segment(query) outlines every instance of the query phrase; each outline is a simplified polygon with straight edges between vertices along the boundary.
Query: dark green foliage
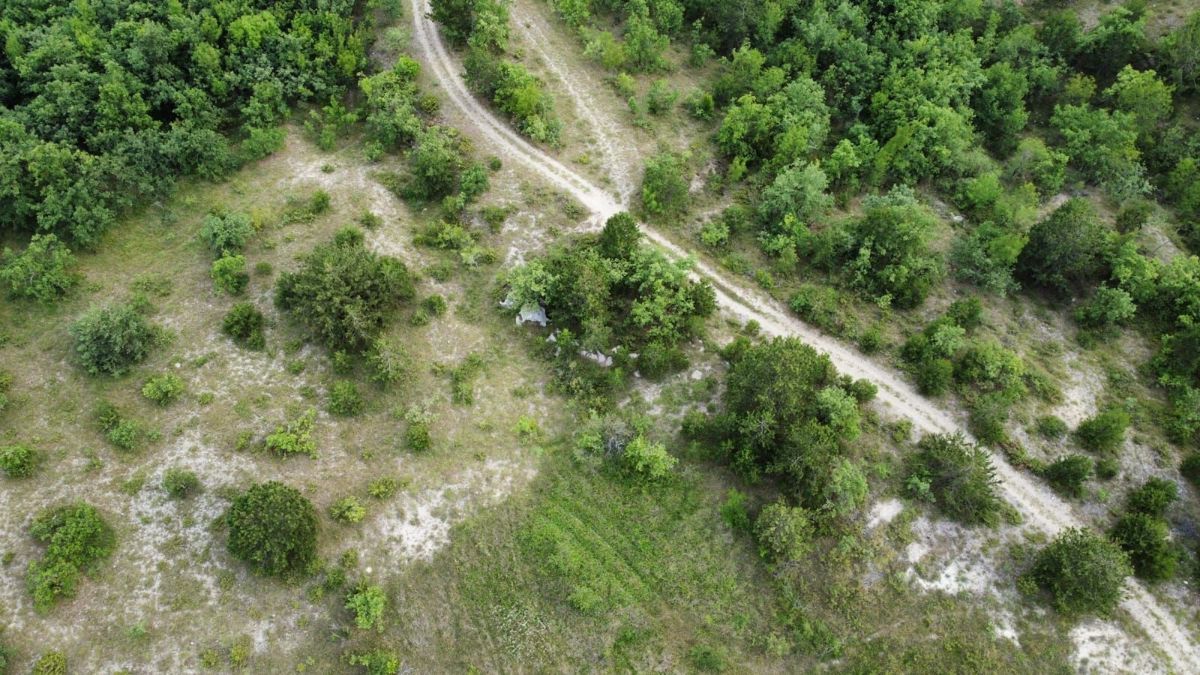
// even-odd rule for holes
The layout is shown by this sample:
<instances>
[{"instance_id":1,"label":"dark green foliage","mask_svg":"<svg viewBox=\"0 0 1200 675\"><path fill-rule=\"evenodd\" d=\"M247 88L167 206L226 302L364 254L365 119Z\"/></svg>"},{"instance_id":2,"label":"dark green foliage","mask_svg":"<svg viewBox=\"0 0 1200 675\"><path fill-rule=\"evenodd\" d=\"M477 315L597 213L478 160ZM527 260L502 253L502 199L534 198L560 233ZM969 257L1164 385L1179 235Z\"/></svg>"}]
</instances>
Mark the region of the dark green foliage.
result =
<instances>
[{"instance_id":1,"label":"dark green foliage","mask_svg":"<svg viewBox=\"0 0 1200 675\"><path fill-rule=\"evenodd\" d=\"M1047 416L1039 417L1036 423L1036 427L1038 434L1047 439L1052 440L1056 440L1061 438L1066 435L1069 430L1067 423L1058 417L1051 415Z\"/></svg>"},{"instance_id":2,"label":"dark green foliage","mask_svg":"<svg viewBox=\"0 0 1200 675\"><path fill-rule=\"evenodd\" d=\"M984 70L986 82L976 91L973 104L976 115L976 124L985 137L989 148L1001 155L1007 155L1015 149L1019 135L1029 119L1024 106L1024 100L1029 88L1025 74L1007 62L999 62Z\"/></svg>"},{"instance_id":3,"label":"dark green foliage","mask_svg":"<svg viewBox=\"0 0 1200 675\"><path fill-rule=\"evenodd\" d=\"M655 217L670 218L678 217L687 210L689 199L689 183L685 174L685 164L682 157L674 153L663 152L647 160L644 171L642 187L642 197L643 205L647 213Z\"/></svg>"},{"instance_id":4,"label":"dark green foliage","mask_svg":"<svg viewBox=\"0 0 1200 675\"><path fill-rule=\"evenodd\" d=\"M32 596L35 608L44 611L61 599L74 597L81 576L93 570L97 564L110 556L116 544L114 531L95 508L83 502L49 508L39 513L30 527L31 536L48 546L42 558L30 564L26 577L27 587Z\"/></svg>"},{"instance_id":5,"label":"dark green foliage","mask_svg":"<svg viewBox=\"0 0 1200 675\"><path fill-rule=\"evenodd\" d=\"M167 194L176 175L220 178L244 159L259 157L281 140L274 127L287 112L287 102L298 99L326 100L339 93L366 64L366 35L350 0L288 3L263 12L260 3L220 3L204 0L187 4L102 2L82 10L69 4L37 5L5 3L0 9L8 53L0 62L0 156L5 158L0 182L8 186L0 203L0 229L50 231L92 247L121 210ZM224 133L247 139L240 157Z\"/></svg>"},{"instance_id":6,"label":"dark green foliage","mask_svg":"<svg viewBox=\"0 0 1200 675\"><path fill-rule=\"evenodd\" d=\"M1124 410L1113 408L1099 413L1081 423L1075 431L1076 441L1085 449L1101 453L1111 453L1117 450L1124 440L1126 430L1130 423L1130 417Z\"/></svg>"},{"instance_id":7,"label":"dark green foliage","mask_svg":"<svg viewBox=\"0 0 1200 675\"><path fill-rule=\"evenodd\" d=\"M365 403L356 385L350 381L339 381L330 388L328 409L331 413L338 416L351 417L359 415L365 407Z\"/></svg>"},{"instance_id":8,"label":"dark green foliage","mask_svg":"<svg viewBox=\"0 0 1200 675\"><path fill-rule=\"evenodd\" d=\"M1116 223L1118 231L1122 233L1134 233L1140 231L1148 220L1154 209L1153 202L1145 199L1134 199L1123 205L1117 216Z\"/></svg>"},{"instance_id":9,"label":"dark green foliage","mask_svg":"<svg viewBox=\"0 0 1200 675\"><path fill-rule=\"evenodd\" d=\"M939 510L952 519L967 524L985 524L991 526L998 524L1002 503L995 490L997 481L991 460L986 451L968 442L960 435L929 435L921 439L914 454L909 459L906 483L911 486L922 485L918 495L932 500Z\"/></svg>"},{"instance_id":10,"label":"dark green foliage","mask_svg":"<svg viewBox=\"0 0 1200 675\"><path fill-rule=\"evenodd\" d=\"M1093 463L1090 458L1080 455L1069 455L1058 460L1047 466L1043 472L1045 478L1055 490L1069 497L1080 498L1084 496L1084 483L1091 475L1093 468Z\"/></svg>"},{"instance_id":11,"label":"dark green foliage","mask_svg":"<svg viewBox=\"0 0 1200 675\"><path fill-rule=\"evenodd\" d=\"M910 190L896 188L886 196L869 198L864 201L864 216L828 228L813 237L808 247L815 263L832 271L840 271L852 287L870 296L887 298L897 307L910 308L919 306L944 273L942 266L928 248L937 223L932 214L918 203Z\"/></svg>"},{"instance_id":12,"label":"dark green foliage","mask_svg":"<svg viewBox=\"0 0 1200 675\"><path fill-rule=\"evenodd\" d=\"M1130 492L1127 497L1127 508L1130 512L1143 514L1155 518L1164 518L1167 510L1178 498L1178 487L1174 482L1160 478L1151 478L1138 488Z\"/></svg>"},{"instance_id":13,"label":"dark green foliage","mask_svg":"<svg viewBox=\"0 0 1200 675\"><path fill-rule=\"evenodd\" d=\"M40 459L39 453L32 447L25 445L0 446L0 470L9 478L26 478L32 475L36 469Z\"/></svg>"},{"instance_id":14,"label":"dark green foliage","mask_svg":"<svg viewBox=\"0 0 1200 675\"><path fill-rule=\"evenodd\" d=\"M373 339L389 320L391 311L414 294L413 284L406 267L398 259L378 255L365 248L360 237L337 239L330 243L319 245L301 259L301 270L281 274L276 284L276 304L310 329L316 338L332 350L362 351L369 347Z\"/></svg>"},{"instance_id":15,"label":"dark green foliage","mask_svg":"<svg viewBox=\"0 0 1200 675\"><path fill-rule=\"evenodd\" d=\"M760 553L764 558L777 563L788 563L798 560L804 556L809 549L816 530L806 509L787 505L784 501L780 500L765 506L754 521L754 535L759 544Z\"/></svg>"},{"instance_id":16,"label":"dark green foliage","mask_svg":"<svg viewBox=\"0 0 1200 675\"><path fill-rule=\"evenodd\" d=\"M207 214L199 235L217 258L238 253L242 250L255 231L249 216L241 213Z\"/></svg>"},{"instance_id":17,"label":"dark green foliage","mask_svg":"<svg viewBox=\"0 0 1200 675\"><path fill-rule=\"evenodd\" d=\"M147 357L150 351L161 339L161 333L150 324L131 302L91 308L72 324L70 332L74 340L74 349L80 365L91 375L120 375Z\"/></svg>"},{"instance_id":18,"label":"dark green foliage","mask_svg":"<svg viewBox=\"0 0 1200 675\"><path fill-rule=\"evenodd\" d=\"M184 382L180 377L172 373L168 373L153 377L147 380L142 388L142 395L146 398L161 406L166 406L178 400L185 390Z\"/></svg>"},{"instance_id":19,"label":"dark green foliage","mask_svg":"<svg viewBox=\"0 0 1200 675\"><path fill-rule=\"evenodd\" d=\"M549 255L516 268L508 274L508 305L514 309L544 308L559 330L554 343L548 345L556 356L558 380L568 391L602 405L626 373L622 368L629 364L628 353L639 353L638 369L649 377L676 370L686 363L680 346L703 333L703 319L715 310L715 294L708 284L687 279L688 264L672 262L654 248L640 246L636 223L626 213L611 217L598 241L584 239L568 249L552 250ZM602 354L622 361L610 369L578 356L581 351Z\"/></svg>"},{"instance_id":20,"label":"dark green foliage","mask_svg":"<svg viewBox=\"0 0 1200 675\"><path fill-rule=\"evenodd\" d=\"M747 498L746 494L732 487L727 493L725 502L721 506L720 511L722 518L733 530L741 532L751 532L751 520L746 502Z\"/></svg>"},{"instance_id":21,"label":"dark green foliage","mask_svg":"<svg viewBox=\"0 0 1200 675\"><path fill-rule=\"evenodd\" d=\"M218 289L230 295L240 295L248 285L249 279L245 257L241 255L231 255L227 254L212 263L210 275Z\"/></svg>"},{"instance_id":22,"label":"dark green foliage","mask_svg":"<svg viewBox=\"0 0 1200 675\"><path fill-rule=\"evenodd\" d=\"M1133 572L1127 555L1117 546L1087 530L1071 529L1061 534L1038 554L1030 573L1031 579L1050 596L1051 604L1060 612L1069 616L1089 614L1109 615L1116 608L1122 596L1122 588L1125 578Z\"/></svg>"},{"instance_id":23,"label":"dark green foliage","mask_svg":"<svg viewBox=\"0 0 1200 675\"><path fill-rule=\"evenodd\" d=\"M1195 486L1200 486L1200 452L1192 451L1182 461L1180 467L1180 471L1184 478L1185 478Z\"/></svg>"},{"instance_id":24,"label":"dark green foliage","mask_svg":"<svg viewBox=\"0 0 1200 675\"><path fill-rule=\"evenodd\" d=\"M163 488L172 499L183 499L191 496L199 491L201 487L200 481L196 474L189 470L178 468L170 468L164 472L162 484Z\"/></svg>"},{"instance_id":25,"label":"dark green foliage","mask_svg":"<svg viewBox=\"0 0 1200 675\"><path fill-rule=\"evenodd\" d=\"M271 576L289 576L305 572L315 563L318 529L317 513L311 502L293 488L279 482L272 481L255 485L234 499L226 516L229 531L228 550L234 556L248 563L256 572Z\"/></svg>"},{"instance_id":26,"label":"dark green foliage","mask_svg":"<svg viewBox=\"0 0 1200 675\"><path fill-rule=\"evenodd\" d=\"M78 275L72 270L75 260L69 249L52 234L34 234L26 248L18 254L7 247L0 258L0 283L7 285L10 297L28 299L48 304L60 299L78 282Z\"/></svg>"},{"instance_id":27,"label":"dark green foliage","mask_svg":"<svg viewBox=\"0 0 1200 675\"><path fill-rule=\"evenodd\" d=\"M254 350L260 350L265 348L265 317L251 302L241 302L234 305L222 320L222 332L244 347Z\"/></svg>"},{"instance_id":28,"label":"dark green foliage","mask_svg":"<svg viewBox=\"0 0 1200 675\"><path fill-rule=\"evenodd\" d=\"M1174 577L1178 559L1178 555L1169 538L1169 530L1166 522L1150 514L1139 512L1131 512L1122 516L1112 528L1110 535L1114 542L1129 555L1135 575L1148 581L1162 581Z\"/></svg>"},{"instance_id":29,"label":"dark green foliage","mask_svg":"<svg viewBox=\"0 0 1200 675\"><path fill-rule=\"evenodd\" d=\"M1066 295L1091 286L1101 279L1105 271L1105 253L1108 248L1108 232L1099 221L1091 204L1081 198L1073 198L1058 208L1047 218L1033 226L1029 234L1029 241L1023 250L1018 263L1018 270L1023 277L1036 285Z\"/></svg>"},{"instance_id":30,"label":"dark green foliage","mask_svg":"<svg viewBox=\"0 0 1200 675\"><path fill-rule=\"evenodd\" d=\"M730 460L743 475L753 478L765 474L779 475L804 507L839 513L847 505L842 499L857 500L859 476L844 461L842 444L854 440L859 428L857 400L843 389L843 382L828 359L797 340L788 338L759 345L748 345L733 356L724 397L725 411L716 422L732 454Z\"/></svg>"}]
</instances>

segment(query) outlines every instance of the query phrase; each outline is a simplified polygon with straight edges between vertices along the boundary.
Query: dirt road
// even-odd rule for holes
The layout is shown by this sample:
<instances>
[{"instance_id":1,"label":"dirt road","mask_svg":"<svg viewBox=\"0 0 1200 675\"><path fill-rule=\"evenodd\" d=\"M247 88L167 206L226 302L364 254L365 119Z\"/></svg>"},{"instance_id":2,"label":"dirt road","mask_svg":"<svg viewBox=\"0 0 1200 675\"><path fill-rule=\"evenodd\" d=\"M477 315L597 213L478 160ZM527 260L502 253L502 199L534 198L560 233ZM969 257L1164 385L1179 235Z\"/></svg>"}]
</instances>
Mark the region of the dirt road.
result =
<instances>
[{"instance_id":1,"label":"dirt road","mask_svg":"<svg viewBox=\"0 0 1200 675\"><path fill-rule=\"evenodd\" d=\"M767 335L794 336L828 355L841 372L872 381L880 389L876 400L885 414L907 419L922 433L967 433L960 415L942 409L919 394L899 373L872 360L798 320L788 310L754 288L744 286L700 261L695 264L694 273L714 284L720 309L743 321L756 320ZM450 55L434 23L428 17L428 0L409 0L414 20L413 47L417 57L437 80L451 103L462 111L472 127L508 161L519 161L577 200L593 214L592 223L598 228L610 216L627 208L622 203L516 133L470 93L460 73L458 61ZM1200 650L1190 633L1139 583L1131 579L1123 606L1178 672L1200 673ZM1065 528L1086 526L1074 508L1039 482L1013 468L1003 457L993 456L1003 496L1019 510L1027 525L1053 536ZM675 258L689 257L689 253L649 226L642 226L646 238ZM617 127L596 120L593 131L601 136L604 147L618 149L620 139L605 133ZM567 90L571 96L580 96L574 105L594 116L574 85ZM627 183L627 170L609 170L618 184ZM552 58L542 55L553 73L558 66ZM622 161L615 151L607 158L611 163ZM622 185L622 195L630 194Z\"/></svg>"}]
</instances>

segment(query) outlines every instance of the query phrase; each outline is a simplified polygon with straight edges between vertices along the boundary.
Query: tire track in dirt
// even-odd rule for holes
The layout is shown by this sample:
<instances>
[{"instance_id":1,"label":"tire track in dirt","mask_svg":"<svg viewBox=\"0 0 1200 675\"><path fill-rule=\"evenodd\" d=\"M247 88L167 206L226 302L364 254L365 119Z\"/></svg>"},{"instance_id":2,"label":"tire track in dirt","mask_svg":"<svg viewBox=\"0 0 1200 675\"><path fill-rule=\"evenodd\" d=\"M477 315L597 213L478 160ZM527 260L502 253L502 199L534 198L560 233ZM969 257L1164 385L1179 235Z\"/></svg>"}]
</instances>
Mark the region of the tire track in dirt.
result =
<instances>
[{"instance_id":1,"label":"tire track in dirt","mask_svg":"<svg viewBox=\"0 0 1200 675\"><path fill-rule=\"evenodd\" d=\"M961 433L967 435L960 415L942 410L923 397L896 372L865 357L790 315L777 301L727 279L704 262L694 259L693 274L712 282L719 306L740 320L756 320L768 335L796 337L827 355L839 370L853 377L872 381L878 388L877 404L896 417L908 418L918 430L927 433ZM414 21L414 47L422 61L430 68L449 100L465 114L469 124L503 152L503 156L521 162L582 203L593 214L592 225L599 228L609 216L625 209L614 198L523 138L500 120L468 90L454 59L450 56L433 21L428 16L428 0L410 0ZM1122 607L1139 623L1149 639L1179 672L1200 673L1200 651L1189 633L1137 580L1129 579ZM1020 511L1027 525L1052 536L1069 527L1087 527L1072 506L1010 465L1004 457L992 453L999 485L1007 500ZM674 258L693 258L689 253L652 228L642 225L643 235Z\"/></svg>"},{"instance_id":2,"label":"tire track in dirt","mask_svg":"<svg viewBox=\"0 0 1200 675\"><path fill-rule=\"evenodd\" d=\"M605 164L609 174L615 184L622 203L628 203L634 192L634 187L631 167L641 166L640 158L634 144L618 142L621 132L616 124L605 116L596 113L596 103L576 86L576 82L582 82L585 90L592 91L601 90L601 85L586 71L566 73L559 59L547 52L545 46L552 42L551 30L537 11L528 12L517 3L510 5L512 22L524 37L526 45L534 50L541 61L565 89L577 112L596 135L598 144L605 157Z\"/></svg>"}]
</instances>

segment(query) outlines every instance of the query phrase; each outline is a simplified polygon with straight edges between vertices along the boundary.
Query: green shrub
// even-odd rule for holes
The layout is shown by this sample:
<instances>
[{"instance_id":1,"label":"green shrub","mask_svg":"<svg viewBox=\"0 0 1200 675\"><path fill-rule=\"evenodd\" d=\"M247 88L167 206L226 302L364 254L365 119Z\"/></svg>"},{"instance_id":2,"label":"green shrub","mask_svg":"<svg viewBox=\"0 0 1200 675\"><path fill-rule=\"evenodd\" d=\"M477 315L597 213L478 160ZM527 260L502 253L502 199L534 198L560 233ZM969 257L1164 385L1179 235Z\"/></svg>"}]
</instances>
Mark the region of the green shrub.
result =
<instances>
[{"instance_id":1,"label":"green shrub","mask_svg":"<svg viewBox=\"0 0 1200 675\"><path fill-rule=\"evenodd\" d=\"M1043 437L1050 440L1056 440L1065 436L1069 429L1065 421L1058 417L1052 415L1048 415L1037 418L1036 427L1037 433Z\"/></svg>"},{"instance_id":2,"label":"green shrub","mask_svg":"<svg viewBox=\"0 0 1200 675\"><path fill-rule=\"evenodd\" d=\"M140 424L133 420L125 418L114 406L106 402L101 402L96 409L95 416L101 430L110 443L119 449L128 451L135 449L142 439L143 431Z\"/></svg>"},{"instance_id":3,"label":"green shrub","mask_svg":"<svg viewBox=\"0 0 1200 675\"><path fill-rule=\"evenodd\" d=\"M373 480L369 485L367 492L370 497L377 499L388 499L395 495L400 488L400 482L391 477L384 477Z\"/></svg>"},{"instance_id":4,"label":"green shrub","mask_svg":"<svg viewBox=\"0 0 1200 675\"><path fill-rule=\"evenodd\" d=\"M1184 478L1185 478L1195 486L1200 487L1200 452L1194 452L1188 454L1182 461L1180 467L1180 471Z\"/></svg>"},{"instance_id":5,"label":"green shrub","mask_svg":"<svg viewBox=\"0 0 1200 675\"><path fill-rule=\"evenodd\" d=\"M229 531L228 550L235 557L248 563L256 572L271 576L287 576L307 571L317 561L318 518L312 503L292 487L273 481L255 485L234 499L226 516Z\"/></svg>"},{"instance_id":6,"label":"green shrub","mask_svg":"<svg viewBox=\"0 0 1200 675\"><path fill-rule=\"evenodd\" d=\"M650 442L644 436L638 435L625 446L621 454L621 467L624 474L637 481L646 482L657 482L666 478L677 464L678 460L669 453L663 444Z\"/></svg>"},{"instance_id":7,"label":"green shrub","mask_svg":"<svg viewBox=\"0 0 1200 675\"><path fill-rule=\"evenodd\" d=\"M67 675L68 671L68 663L65 655L60 652L52 651L44 654L36 661L30 675Z\"/></svg>"},{"instance_id":8,"label":"green shrub","mask_svg":"<svg viewBox=\"0 0 1200 675\"><path fill-rule=\"evenodd\" d=\"M430 429L431 415L418 408L411 408L406 415L407 428L405 434L406 447L415 452L424 452L431 448L432 442Z\"/></svg>"},{"instance_id":9,"label":"green shrub","mask_svg":"<svg viewBox=\"0 0 1200 675\"><path fill-rule=\"evenodd\" d=\"M1075 498L1081 498L1084 494L1084 483L1093 471L1093 464L1090 458L1080 455L1072 455L1062 458L1047 466L1042 474L1053 488L1062 494Z\"/></svg>"},{"instance_id":10,"label":"green shrub","mask_svg":"<svg viewBox=\"0 0 1200 675\"><path fill-rule=\"evenodd\" d=\"M6 248L0 258L0 283L7 284L10 297L34 300L45 304L53 303L67 294L79 282L79 276L70 270L74 266L75 260L69 249L52 234L34 234L24 251L18 254Z\"/></svg>"},{"instance_id":11,"label":"green shrub","mask_svg":"<svg viewBox=\"0 0 1200 675\"><path fill-rule=\"evenodd\" d=\"M931 497L937 507L949 518L967 524L984 524L993 526L999 523L1002 502L996 493L995 471L988 453L982 449L968 442L960 435L927 435L918 443L917 450L909 459L907 471L909 484L925 486L927 498Z\"/></svg>"},{"instance_id":12,"label":"green shrub","mask_svg":"<svg viewBox=\"0 0 1200 675\"><path fill-rule=\"evenodd\" d=\"M217 257L240 252L254 233L255 229L248 215L237 213L219 215L215 214L210 214L204 219L200 233L200 237L213 253Z\"/></svg>"},{"instance_id":13,"label":"green shrub","mask_svg":"<svg viewBox=\"0 0 1200 675\"><path fill-rule=\"evenodd\" d=\"M336 521L351 524L356 524L362 521L366 515L366 509L356 497L352 496L348 496L334 502L330 508L330 516Z\"/></svg>"},{"instance_id":14,"label":"green shrub","mask_svg":"<svg viewBox=\"0 0 1200 675\"><path fill-rule=\"evenodd\" d=\"M1164 518L1167 510L1178 498L1178 486L1173 482L1160 478L1151 478L1138 488L1128 494L1126 504L1130 512L1144 514L1154 518Z\"/></svg>"},{"instance_id":15,"label":"green shrub","mask_svg":"<svg viewBox=\"0 0 1200 675\"><path fill-rule=\"evenodd\" d=\"M240 295L248 285L249 281L246 258L241 255L225 254L211 265L210 275L216 287L220 290L230 295Z\"/></svg>"},{"instance_id":16,"label":"green shrub","mask_svg":"<svg viewBox=\"0 0 1200 675\"><path fill-rule=\"evenodd\" d=\"M727 493L726 499L719 510L722 518L734 531L751 532L752 525L747 504L747 495L732 487Z\"/></svg>"},{"instance_id":17,"label":"green shrub","mask_svg":"<svg viewBox=\"0 0 1200 675\"><path fill-rule=\"evenodd\" d=\"M648 160L645 165L642 187L642 199L646 212L654 216L673 218L685 212L689 203L689 184L685 174L686 165L684 157L673 153L665 152L656 155Z\"/></svg>"},{"instance_id":18,"label":"green shrub","mask_svg":"<svg viewBox=\"0 0 1200 675\"><path fill-rule=\"evenodd\" d=\"M29 529L33 537L48 546L42 559L30 563L26 577L27 587L32 596L35 608L45 610L63 598L74 598L80 577L93 569L96 564L110 556L116 544L115 533L94 507L82 502L49 508L38 514Z\"/></svg>"},{"instance_id":19,"label":"green shrub","mask_svg":"<svg viewBox=\"0 0 1200 675\"><path fill-rule=\"evenodd\" d=\"M172 499L183 499L189 497L198 492L201 486L200 480L195 473L189 470L177 468L172 468L165 471L162 483L163 488Z\"/></svg>"},{"instance_id":20,"label":"green shrub","mask_svg":"<svg viewBox=\"0 0 1200 675\"><path fill-rule=\"evenodd\" d=\"M754 521L754 533L759 545L760 554L766 559L779 563L785 563L798 560L809 551L815 530L812 520L807 510L787 505L784 501L780 500L765 506Z\"/></svg>"},{"instance_id":21,"label":"green shrub","mask_svg":"<svg viewBox=\"0 0 1200 675\"><path fill-rule=\"evenodd\" d=\"M11 387L12 381L12 376L0 369L0 413L3 413L9 404L9 400L8 393Z\"/></svg>"},{"instance_id":22,"label":"green shrub","mask_svg":"<svg viewBox=\"0 0 1200 675\"><path fill-rule=\"evenodd\" d=\"M11 445L0 447L0 470L9 478L25 478L31 476L36 469L39 462L39 453L34 449L25 445Z\"/></svg>"},{"instance_id":23,"label":"green shrub","mask_svg":"<svg viewBox=\"0 0 1200 675\"><path fill-rule=\"evenodd\" d=\"M167 406L180 398L185 390L184 382L180 377L172 373L167 373L150 378L144 383L141 392L145 398L161 406Z\"/></svg>"},{"instance_id":24,"label":"green shrub","mask_svg":"<svg viewBox=\"0 0 1200 675\"><path fill-rule=\"evenodd\" d=\"M349 657L349 664L360 666L366 669L368 675L398 675L402 663L400 658L393 652L378 649L370 652L354 654Z\"/></svg>"},{"instance_id":25,"label":"green shrub","mask_svg":"<svg viewBox=\"0 0 1200 675\"><path fill-rule=\"evenodd\" d=\"M1137 512L1131 512L1122 516L1114 526L1110 534L1114 542L1128 554L1135 575L1148 581L1162 581L1174 577L1178 560L1178 556L1170 541L1167 523L1149 514Z\"/></svg>"},{"instance_id":26,"label":"green shrub","mask_svg":"<svg viewBox=\"0 0 1200 675\"><path fill-rule=\"evenodd\" d=\"M355 383L350 381L338 381L330 388L328 409L332 414L340 416L351 417L361 414L365 407L365 403Z\"/></svg>"},{"instance_id":27,"label":"green shrub","mask_svg":"<svg viewBox=\"0 0 1200 675\"><path fill-rule=\"evenodd\" d=\"M1081 447L1095 452L1108 453L1116 451L1124 440L1126 430L1130 423L1129 415L1125 411L1114 408L1099 413L1081 423L1075 431L1076 438Z\"/></svg>"},{"instance_id":28,"label":"green shrub","mask_svg":"<svg viewBox=\"0 0 1200 675\"><path fill-rule=\"evenodd\" d=\"M301 259L301 270L280 274L276 286L276 305L306 326L329 350L361 351L369 347L400 301L411 298L414 292L412 279L403 263L395 258L380 256L365 248L360 237L339 236L332 242L318 246Z\"/></svg>"},{"instance_id":29,"label":"green shrub","mask_svg":"<svg viewBox=\"0 0 1200 675\"><path fill-rule=\"evenodd\" d=\"M315 458L317 454L316 443L312 436L312 432L315 425L317 410L311 407L299 416L276 427L275 431L267 436L265 440L265 448L282 456L289 456L299 454L304 454Z\"/></svg>"},{"instance_id":30,"label":"green shrub","mask_svg":"<svg viewBox=\"0 0 1200 675\"><path fill-rule=\"evenodd\" d=\"M1082 529L1068 529L1038 553L1030 572L1030 579L1049 594L1052 605L1060 612L1067 615L1095 614L1108 615L1116 608L1121 599L1124 580L1132 571L1127 555L1116 545L1090 531Z\"/></svg>"},{"instance_id":31,"label":"green shrub","mask_svg":"<svg viewBox=\"0 0 1200 675\"><path fill-rule=\"evenodd\" d=\"M386 605L386 595L381 587L361 582L348 594L345 607L353 613L356 625L359 629L368 630L374 628L383 628L380 624Z\"/></svg>"},{"instance_id":32,"label":"green shrub","mask_svg":"<svg viewBox=\"0 0 1200 675\"><path fill-rule=\"evenodd\" d=\"M406 383L411 380L413 363L407 351L402 345L394 344L382 338L377 338L373 343L366 359L367 365L370 370L370 379L382 386L389 387Z\"/></svg>"},{"instance_id":33,"label":"green shrub","mask_svg":"<svg viewBox=\"0 0 1200 675\"><path fill-rule=\"evenodd\" d=\"M129 368L145 359L151 350L160 340L160 332L146 320L131 303L110 305L102 308L92 307L71 326L70 333L74 340L75 353L82 367L91 375L105 374L115 376L125 373Z\"/></svg>"},{"instance_id":34,"label":"green shrub","mask_svg":"<svg viewBox=\"0 0 1200 675\"><path fill-rule=\"evenodd\" d=\"M953 383L954 373L954 363L947 358L930 358L922 362L918 367L916 374L918 388L923 395L930 396L939 396L945 393Z\"/></svg>"},{"instance_id":35,"label":"green shrub","mask_svg":"<svg viewBox=\"0 0 1200 675\"><path fill-rule=\"evenodd\" d=\"M248 302L241 302L234 305L223 319L222 332L231 338L240 345L252 350L262 350L265 346L264 328L266 323L264 315L252 304Z\"/></svg>"},{"instance_id":36,"label":"green shrub","mask_svg":"<svg viewBox=\"0 0 1200 675\"><path fill-rule=\"evenodd\" d=\"M1098 460L1095 465L1095 473L1097 477L1102 480L1110 480L1114 478L1119 474L1120 468L1119 462L1115 459L1110 457L1105 457Z\"/></svg>"}]
</instances>

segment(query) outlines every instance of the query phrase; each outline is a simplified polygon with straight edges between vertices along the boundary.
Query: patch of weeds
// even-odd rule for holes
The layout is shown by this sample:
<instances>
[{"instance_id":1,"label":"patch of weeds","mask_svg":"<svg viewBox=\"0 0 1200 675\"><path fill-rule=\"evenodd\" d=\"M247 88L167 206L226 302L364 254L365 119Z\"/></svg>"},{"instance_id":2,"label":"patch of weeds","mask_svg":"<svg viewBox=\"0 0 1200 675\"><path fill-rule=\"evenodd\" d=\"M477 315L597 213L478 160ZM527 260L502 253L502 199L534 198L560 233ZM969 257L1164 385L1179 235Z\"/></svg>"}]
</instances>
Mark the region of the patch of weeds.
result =
<instances>
[{"instance_id":1,"label":"patch of weeds","mask_svg":"<svg viewBox=\"0 0 1200 675\"><path fill-rule=\"evenodd\" d=\"M406 446L413 452L423 452L429 450L432 444L430 426L433 419L433 414L419 406L412 406L407 411L404 417L407 424L405 435Z\"/></svg>"},{"instance_id":2,"label":"patch of weeds","mask_svg":"<svg viewBox=\"0 0 1200 675\"><path fill-rule=\"evenodd\" d=\"M300 454L304 454L314 458L318 455L315 441L312 436L312 432L315 425L317 410L310 407L298 417L292 419L277 427L275 431L267 436L265 440L265 448L281 456L290 456Z\"/></svg>"},{"instance_id":3,"label":"patch of weeds","mask_svg":"<svg viewBox=\"0 0 1200 675\"><path fill-rule=\"evenodd\" d=\"M481 355L471 353L459 365L449 370L449 374L451 385L451 398L454 403L461 405L472 405L475 401L474 384L484 371L485 363Z\"/></svg>"},{"instance_id":4,"label":"patch of weeds","mask_svg":"<svg viewBox=\"0 0 1200 675\"><path fill-rule=\"evenodd\" d=\"M408 480L401 481L391 477L382 477L373 481L368 485L367 492L371 498L382 500L389 499L394 496L397 492L408 485Z\"/></svg>"},{"instance_id":5,"label":"patch of weeds","mask_svg":"<svg viewBox=\"0 0 1200 675\"><path fill-rule=\"evenodd\" d=\"M101 402L95 411L95 417L101 431L109 443L121 450L132 451L140 445L146 435L141 426L138 422L125 418L115 406L107 402Z\"/></svg>"},{"instance_id":6,"label":"patch of weeds","mask_svg":"<svg viewBox=\"0 0 1200 675\"><path fill-rule=\"evenodd\" d=\"M350 524L356 524L361 522L366 516L366 509L356 497L352 496L348 496L334 502L330 508L330 515L333 520L343 523Z\"/></svg>"}]
</instances>

